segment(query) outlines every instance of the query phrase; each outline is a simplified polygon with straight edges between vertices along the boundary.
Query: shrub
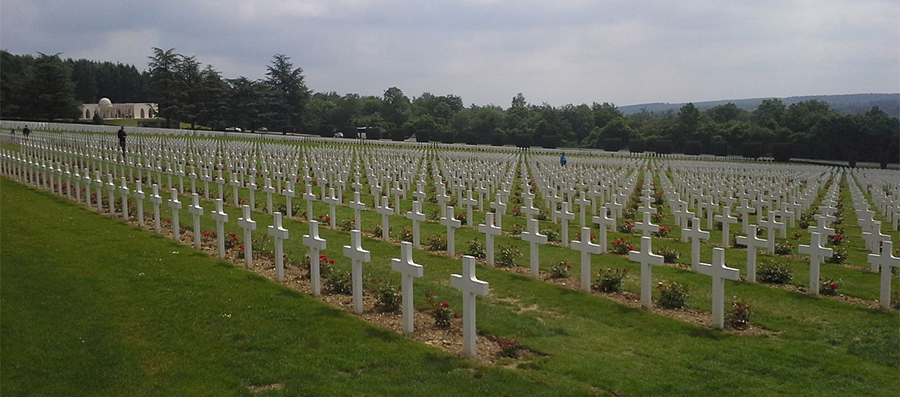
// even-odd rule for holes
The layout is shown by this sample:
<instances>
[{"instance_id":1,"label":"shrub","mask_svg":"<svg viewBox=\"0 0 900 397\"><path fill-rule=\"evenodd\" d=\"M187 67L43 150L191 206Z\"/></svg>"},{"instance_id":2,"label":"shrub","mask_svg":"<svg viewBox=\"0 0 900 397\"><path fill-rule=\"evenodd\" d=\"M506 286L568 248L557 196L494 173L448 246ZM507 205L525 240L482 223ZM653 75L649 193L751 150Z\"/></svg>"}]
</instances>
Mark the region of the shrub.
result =
<instances>
[{"instance_id":1,"label":"shrub","mask_svg":"<svg viewBox=\"0 0 900 397\"><path fill-rule=\"evenodd\" d=\"M624 221L623 223L618 226L618 231L622 233L631 233L634 227L634 224L628 221Z\"/></svg>"},{"instance_id":2,"label":"shrub","mask_svg":"<svg viewBox=\"0 0 900 397\"><path fill-rule=\"evenodd\" d=\"M397 238L402 241L411 242L413 241L413 233L411 229L407 228L402 228L399 232Z\"/></svg>"},{"instance_id":3,"label":"shrub","mask_svg":"<svg viewBox=\"0 0 900 397\"><path fill-rule=\"evenodd\" d=\"M780 255L786 255L791 254L793 246L790 242L784 241L776 241L775 246L775 254Z\"/></svg>"},{"instance_id":4,"label":"shrub","mask_svg":"<svg viewBox=\"0 0 900 397\"><path fill-rule=\"evenodd\" d=\"M769 261L764 261L760 263L757 273L758 280L763 283L778 284L785 284L790 282L793 276L789 266L786 262L774 260Z\"/></svg>"},{"instance_id":5,"label":"shrub","mask_svg":"<svg viewBox=\"0 0 900 397\"><path fill-rule=\"evenodd\" d=\"M501 245L497 256L495 259L496 264L502 267L510 267L515 266L515 259L521 256L520 250L516 247L512 245Z\"/></svg>"},{"instance_id":6,"label":"shrub","mask_svg":"<svg viewBox=\"0 0 900 397\"><path fill-rule=\"evenodd\" d=\"M654 237L668 237L671 233L673 228L665 226L660 226L658 230L657 231L652 233Z\"/></svg>"},{"instance_id":7,"label":"shrub","mask_svg":"<svg viewBox=\"0 0 900 397\"><path fill-rule=\"evenodd\" d=\"M548 243L549 242L559 242L560 238L559 233L556 232L555 229L545 228L541 229L539 229L539 233L547 236Z\"/></svg>"},{"instance_id":8,"label":"shrub","mask_svg":"<svg viewBox=\"0 0 900 397\"><path fill-rule=\"evenodd\" d=\"M623 255L628 254L629 251L633 250L633 246L626 240L621 239L617 239L612 242L612 246L610 250L611 251L616 254Z\"/></svg>"},{"instance_id":9,"label":"shrub","mask_svg":"<svg viewBox=\"0 0 900 397\"><path fill-rule=\"evenodd\" d=\"M842 234L836 234L828 236L828 240L831 244L836 246L841 244L846 241L846 236Z\"/></svg>"},{"instance_id":10,"label":"shrub","mask_svg":"<svg viewBox=\"0 0 900 397\"><path fill-rule=\"evenodd\" d=\"M338 228L343 231L350 231L354 229L355 225L354 221L348 218L343 220L339 223L338 224Z\"/></svg>"},{"instance_id":11,"label":"shrub","mask_svg":"<svg viewBox=\"0 0 900 397\"><path fill-rule=\"evenodd\" d=\"M327 271L328 275L325 281L325 286L328 291L333 294L352 295L352 278L349 271L338 271L334 270L332 271Z\"/></svg>"},{"instance_id":12,"label":"shrub","mask_svg":"<svg viewBox=\"0 0 900 397\"><path fill-rule=\"evenodd\" d=\"M485 246L477 239L471 239L467 245L466 254L480 259L486 257Z\"/></svg>"},{"instance_id":13,"label":"shrub","mask_svg":"<svg viewBox=\"0 0 900 397\"><path fill-rule=\"evenodd\" d=\"M726 319L726 324L732 328L739 329L746 329L749 325L749 321L752 314L750 305L743 299L738 300L736 298L731 301L731 307L726 314L725 321Z\"/></svg>"},{"instance_id":14,"label":"shrub","mask_svg":"<svg viewBox=\"0 0 900 397\"><path fill-rule=\"evenodd\" d=\"M499 353L498 353L500 357L503 357L515 359L519 358L520 354L521 347L516 339L505 340L501 339L497 341L501 349Z\"/></svg>"},{"instance_id":15,"label":"shrub","mask_svg":"<svg viewBox=\"0 0 900 397\"><path fill-rule=\"evenodd\" d=\"M891 300L890 307L896 310L900 310L900 290L896 290L892 292L892 296Z\"/></svg>"},{"instance_id":16,"label":"shrub","mask_svg":"<svg viewBox=\"0 0 900 397\"><path fill-rule=\"evenodd\" d=\"M651 214L651 221L654 222L660 222L664 219L667 214L663 212L658 212ZM661 202L655 203L657 205L662 205L662 197L660 196L656 199ZM669 232L671 232L671 227L669 227Z\"/></svg>"},{"instance_id":17,"label":"shrub","mask_svg":"<svg viewBox=\"0 0 900 397\"><path fill-rule=\"evenodd\" d=\"M448 243L446 238L438 234L433 236L426 239L426 249L430 251L445 251L448 247Z\"/></svg>"},{"instance_id":18,"label":"shrub","mask_svg":"<svg viewBox=\"0 0 900 397\"><path fill-rule=\"evenodd\" d=\"M458 313L452 311L447 301L441 301L432 291L427 291L425 294L426 301L432 308L432 316L435 321L435 327L442 328L448 328L451 324L451 318L457 318L459 317Z\"/></svg>"},{"instance_id":19,"label":"shrub","mask_svg":"<svg viewBox=\"0 0 900 397\"><path fill-rule=\"evenodd\" d=\"M374 226L372 230L372 234L377 238L381 238L383 230L382 225L379 223ZM387 234L390 235L391 229L390 227Z\"/></svg>"},{"instance_id":20,"label":"shrub","mask_svg":"<svg viewBox=\"0 0 900 397\"><path fill-rule=\"evenodd\" d=\"M630 152L637 153L642 153L646 151L646 141L642 139L630 139L628 143L628 148Z\"/></svg>"},{"instance_id":21,"label":"shrub","mask_svg":"<svg viewBox=\"0 0 900 397\"><path fill-rule=\"evenodd\" d=\"M826 259L827 263L839 264L844 263L847 258L847 249L843 247L838 246L833 248L832 256Z\"/></svg>"},{"instance_id":22,"label":"shrub","mask_svg":"<svg viewBox=\"0 0 900 397\"><path fill-rule=\"evenodd\" d=\"M689 295L687 288L685 285L676 282L660 283L656 286L661 292L659 303L663 308L680 308L684 307L685 302Z\"/></svg>"},{"instance_id":23,"label":"shrub","mask_svg":"<svg viewBox=\"0 0 900 397\"><path fill-rule=\"evenodd\" d=\"M837 291L842 283L842 280L825 279L820 285L819 289L819 293L823 295L832 296L837 295Z\"/></svg>"},{"instance_id":24,"label":"shrub","mask_svg":"<svg viewBox=\"0 0 900 397\"><path fill-rule=\"evenodd\" d=\"M524 227L522 224L518 223L514 223L512 227L511 233L515 235L522 235L520 234L524 231Z\"/></svg>"},{"instance_id":25,"label":"shrub","mask_svg":"<svg viewBox=\"0 0 900 397\"><path fill-rule=\"evenodd\" d=\"M598 290L604 292L617 292L621 290L621 286L623 281L627 275L627 269L616 269L608 268L599 272L595 280L595 284L591 287L595 290Z\"/></svg>"},{"instance_id":26,"label":"shrub","mask_svg":"<svg viewBox=\"0 0 900 397\"><path fill-rule=\"evenodd\" d=\"M371 284L373 285L372 290L377 299L376 303L376 307L383 312L394 312L400 309L402 298L402 296L398 288L385 280L372 280Z\"/></svg>"},{"instance_id":27,"label":"shrub","mask_svg":"<svg viewBox=\"0 0 900 397\"><path fill-rule=\"evenodd\" d=\"M679 258L680 254L675 248L664 246L659 249L659 254L663 256L665 263L674 263Z\"/></svg>"},{"instance_id":28,"label":"shrub","mask_svg":"<svg viewBox=\"0 0 900 397\"><path fill-rule=\"evenodd\" d=\"M552 267L550 273L552 278L565 278L569 277L569 273L572 267L568 262L564 261L560 261Z\"/></svg>"}]
</instances>

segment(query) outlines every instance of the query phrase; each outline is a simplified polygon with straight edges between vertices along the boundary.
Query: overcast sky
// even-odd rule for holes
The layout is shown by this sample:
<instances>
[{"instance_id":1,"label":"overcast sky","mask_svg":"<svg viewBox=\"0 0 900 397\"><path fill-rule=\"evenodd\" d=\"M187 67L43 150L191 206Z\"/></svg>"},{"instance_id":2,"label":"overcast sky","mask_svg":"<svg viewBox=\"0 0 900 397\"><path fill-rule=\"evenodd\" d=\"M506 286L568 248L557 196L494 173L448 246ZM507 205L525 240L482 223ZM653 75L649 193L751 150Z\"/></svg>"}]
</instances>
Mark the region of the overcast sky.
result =
<instances>
[{"instance_id":1,"label":"overcast sky","mask_svg":"<svg viewBox=\"0 0 900 397\"><path fill-rule=\"evenodd\" d=\"M516 92L523 92L529 103L574 104L609 101L621 105L649 102L679 102L754 97L878 92L900 93L900 0L729 1L725 0L632 1L506 0L141 0L0 0L0 48L19 54L62 52L63 57L129 62L144 70L152 47L173 48L221 71L225 77L262 78L273 53L285 53L302 69L311 90L381 95L388 86L399 86L410 98L425 92L460 95L465 103L508 105Z\"/></svg>"}]
</instances>

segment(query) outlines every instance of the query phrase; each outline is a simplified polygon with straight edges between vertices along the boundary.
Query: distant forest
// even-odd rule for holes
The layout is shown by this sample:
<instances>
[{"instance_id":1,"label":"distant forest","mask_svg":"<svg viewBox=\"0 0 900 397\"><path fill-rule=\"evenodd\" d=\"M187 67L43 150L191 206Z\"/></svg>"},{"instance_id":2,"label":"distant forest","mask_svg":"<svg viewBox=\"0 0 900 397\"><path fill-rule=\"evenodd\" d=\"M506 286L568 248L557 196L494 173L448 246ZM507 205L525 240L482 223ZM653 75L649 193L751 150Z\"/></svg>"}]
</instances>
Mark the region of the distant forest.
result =
<instances>
[{"instance_id":1,"label":"distant forest","mask_svg":"<svg viewBox=\"0 0 900 397\"><path fill-rule=\"evenodd\" d=\"M0 115L5 118L56 120L75 120L81 103L96 103L103 96L115 102L158 102L159 115L168 122L180 121L215 129L236 126L252 131L264 127L273 131L308 133L330 136L339 131L347 137L355 137L356 127L369 127L368 138L404 140L414 135L417 140L478 144L559 147L584 147L643 152L730 155L750 157L772 156L781 161L791 157L851 161L900 162L900 120L876 106L860 108L869 104L863 99L840 104L839 111L823 100L756 99L718 103L650 104L619 108L610 102L574 105L529 104L521 93L512 97L509 108L492 105L464 105L461 97L453 95L436 96L427 92L411 98L396 87L387 88L381 97L310 91L305 83L302 68L295 68L288 56L275 54L263 79L225 78L211 65L204 65L195 57L153 47L146 70L118 63L63 59L56 55L15 55L3 50L0 54ZM874 102L892 106L891 96L874 98Z\"/></svg>"}]
</instances>

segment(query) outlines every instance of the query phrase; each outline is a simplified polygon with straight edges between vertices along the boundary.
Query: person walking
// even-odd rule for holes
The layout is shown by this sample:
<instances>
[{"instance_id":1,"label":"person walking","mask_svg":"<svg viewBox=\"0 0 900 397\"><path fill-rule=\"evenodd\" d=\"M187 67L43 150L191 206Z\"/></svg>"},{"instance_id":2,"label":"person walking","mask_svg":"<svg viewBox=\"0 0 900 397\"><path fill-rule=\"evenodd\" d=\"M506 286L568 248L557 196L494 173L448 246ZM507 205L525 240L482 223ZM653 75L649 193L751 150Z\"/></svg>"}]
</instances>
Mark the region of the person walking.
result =
<instances>
[{"instance_id":1,"label":"person walking","mask_svg":"<svg viewBox=\"0 0 900 397\"><path fill-rule=\"evenodd\" d=\"M23 128L22 133L25 138L28 138L30 134L30 130L27 125Z\"/></svg>"},{"instance_id":2,"label":"person walking","mask_svg":"<svg viewBox=\"0 0 900 397\"><path fill-rule=\"evenodd\" d=\"M120 128L117 134L118 135L119 145L122 151L122 153L123 159L126 155L126 137L127 135L124 129L124 126L120 126Z\"/></svg>"},{"instance_id":3,"label":"person walking","mask_svg":"<svg viewBox=\"0 0 900 397\"><path fill-rule=\"evenodd\" d=\"M567 159L564 153L562 153L560 157L560 165L562 166L566 166L567 162Z\"/></svg>"}]
</instances>

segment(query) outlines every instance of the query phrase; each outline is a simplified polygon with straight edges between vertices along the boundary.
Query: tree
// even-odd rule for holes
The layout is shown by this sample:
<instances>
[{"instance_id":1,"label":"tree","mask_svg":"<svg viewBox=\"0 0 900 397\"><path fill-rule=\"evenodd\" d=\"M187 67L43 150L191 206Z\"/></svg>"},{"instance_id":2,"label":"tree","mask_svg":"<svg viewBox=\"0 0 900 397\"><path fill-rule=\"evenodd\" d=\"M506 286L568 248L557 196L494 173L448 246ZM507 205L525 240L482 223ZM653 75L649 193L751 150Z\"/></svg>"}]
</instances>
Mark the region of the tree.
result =
<instances>
[{"instance_id":1,"label":"tree","mask_svg":"<svg viewBox=\"0 0 900 397\"><path fill-rule=\"evenodd\" d=\"M747 112L739 108L733 103L727 103L727 104L716 106L706 111L706 113L715 123L722 123L740 119Z\"/></svg>"},{"instance_id":2,"label":"tree","mask_svg":"<svg viewBox=\"0 0 900 397\"><path fill-rule=\"evenodd\" d=\"M789 106L784 116L784 125L793 131L798 132L805 132L810 130L814 125L825 117L830 113L828 104L817 100L810 100L796 103Z\"/></svg>"},{"instance_id":3,"label":"tree","mask_svg":"<svg viewBox=\"0 0 900 397\"><path fill-rule=\"evenodd\" d=\"M35 63L34 79L30 85L29 96L35 99L35 113L38 117L49 120L58 119L73 119L78 117L80 110L79 104L75 97L74 84L71 79L69 70L57 55L50 55L40 54Z\"/></svg>"},{"instance_id":4,"label":"tree","mask_svg":"<svg viewBox=\"0 0 900 397\"><path fill-rule=\"evenodd\" d=\"M301 68L294 68L289 57L283 54L276 54L267 69L265 82L270 89L272 109L270 122L275 129L285 132L293 132L303 127L305 108L309 100L309 91L305 84Z\"/></svg>"},{"instance_id":5,"label":"tree","mask_svg":"<svg viewBox=\"0 0 900 397\"><path fill-rule=\"evenodd\" d=\"M758 125L769 128L774 129L780 126L785 112L785 104L779 99L773 98L769 99L763 100L753 112L753 121Z\"/></svg>"},{"instance_id":6,"label":"tree","mask_svg":"<svg viewBox=\"0 0 900 397\"><path fill-rule=\"evenodd\" d=\"M516 94L513 98L511 102L511 108L525 108L527 105L524 95L521 92Z\"/></svg>"},{"instance_id":7,"label":"tree","mask_svg":"<svg viewBox=\"0 0 900 397\"><path fill-rule=\"evenodd\" d=\"M178 77L178 66L181 55L175 53L174 48L163 50L153 46L153 53L150 57L149 67L150 91L151 98L157 103L158 116L166 120L167 128L171 126L171 121L176 117L180 116L182 111L182 104L181 99L184 94L182 82Z\"/></svg>"},{"instance_id":8,"label":"tree","mask_svg":"<svg viewBox=\"0 0 900 397\"><path fill-rule=\"evenodd\" d=\"M384 107L383 118L396 127L400 127L410 118L410 100L398 87L390 87L383 94Z\"/></svg>"},{"instance_id":9,"label":"tree","mask_svg":"<svg viewBox=\"0 0 900 397\"><path fill-rule=\"evenodd\" d=\"M230 96L230 86L221 77L220 73L214 69L211 65L208 65L201 73L199 90L200 94L199 103L199 111L197 115L197 120L202 124L214 129L224 129L227 118L228 104L227 98Z\"/></svg>"},{"instance_id":10,"label":"tree","mask_svg":"<svg viewBox=\"0 0 900 397\"><path fill-rule=\"evenodd\" d=\"M677 117L682 135L677 137L678 139L694 134L697 130L700 120L700 113L693 103L687 103L680 108Z\"/></svg>"},{"instance_id":11,"label":"tree","mask_svg":"<svg viewBox=\"0 0 900 397\"><path fill-rule=\"evenodd\" d=\"M177 65L177 75L182 89L180 100L182 104L181 112L181 116L185 121L189 121L193 130L202 110L203 95L201 86L202 82L202 76L199 63L194 56L182 56Z\"/></svg>"}]
</instances>

